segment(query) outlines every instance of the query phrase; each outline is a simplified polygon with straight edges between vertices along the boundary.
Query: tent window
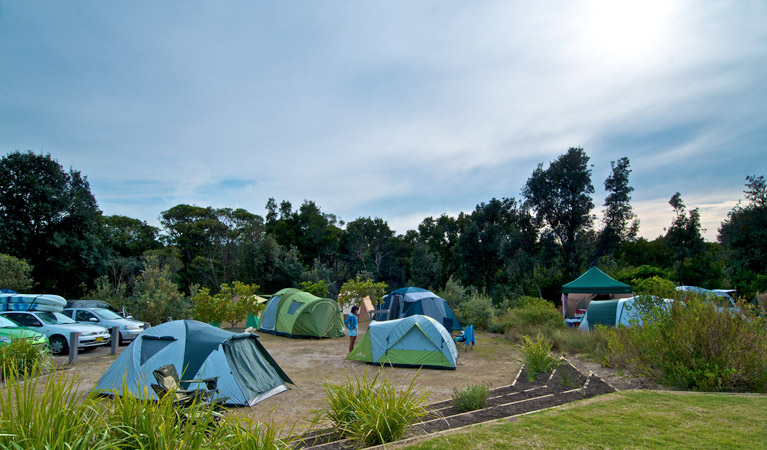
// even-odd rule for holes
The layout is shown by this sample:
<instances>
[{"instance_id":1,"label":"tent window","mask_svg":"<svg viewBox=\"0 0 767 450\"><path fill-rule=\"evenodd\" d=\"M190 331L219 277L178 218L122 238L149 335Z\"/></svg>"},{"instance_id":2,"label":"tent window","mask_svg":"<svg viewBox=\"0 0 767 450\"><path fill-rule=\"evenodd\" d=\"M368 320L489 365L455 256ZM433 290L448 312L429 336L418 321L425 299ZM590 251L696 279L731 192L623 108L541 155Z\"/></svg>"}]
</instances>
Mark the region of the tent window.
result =
<instances>
[{"instance_id":1,"label":"tent window","mask_svg":"<svg viewBox=\"0 0 767 450\"><path fill-rule=\"evenodd\" d=\"M292 301L289 307L288 314L294 315L293 314L299 309L300 309L303 304L303 303L295 301Z\"/></svg>"},{"instance_id":2,"label":"tent window","mask_svg":"<svg viewBox=\"0 0 767 450\"><path fill-rule=\"evenodd\" d=\"M172 343L177 340L170 336L163 336L159 337L151 336L143 336L141 343L141 364L143 365L146 361Z\"/></svg>"}]
</instances>

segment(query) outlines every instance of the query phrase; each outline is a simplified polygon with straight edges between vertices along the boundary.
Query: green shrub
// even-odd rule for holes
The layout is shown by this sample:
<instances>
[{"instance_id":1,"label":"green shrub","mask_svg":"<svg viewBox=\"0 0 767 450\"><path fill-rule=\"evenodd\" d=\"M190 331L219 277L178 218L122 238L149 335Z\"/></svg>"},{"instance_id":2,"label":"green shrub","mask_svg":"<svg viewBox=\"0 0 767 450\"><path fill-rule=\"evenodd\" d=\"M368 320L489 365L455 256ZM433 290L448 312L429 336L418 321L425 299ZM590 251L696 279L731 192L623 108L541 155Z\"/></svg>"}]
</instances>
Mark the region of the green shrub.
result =
<instances>
[{"instance_id":1,"label":"green shrub","mask_svg":"<svg viewBox=\"0 0 767 450\"><path fill-rule=\"evenodd\" d=\"M468 300L461 304L458 312L459 320L463 325L474 325L475 329L489 330L495 314L492 303L492 299L486 295L474 293L470 296Z\"/></svg>"},{"instance_id":2,"label":"green shrub","mask_svg":"<svg viewBox=\"0 0 767 450\"><path fill-rule=\"evenodd\" d=\"M505 333L514 326L514 317L511 311L507 311L501 315L496 314L491 323L489 327L489 331L493 333Z\"/></svg>"},{"instance_id":3,"label":"green shrub","mask_svg":"<svg viewBox=\"0 0 767 450\"><path fill-rule=\"evenodd\" d=\"M28 339L14 339L9 343L4 345L0 345L0 380L4 379L11 373L18 375L22 375L36 371L46 372L51 369L53 363L51 354L47 346L36 344L32 344Z\"/></svg>"},{"instance_id":4,"label":"green shrub","mask_svg":"<svg viewBox=\"0 0 767 450\"><path fill-rule=\"evenodd\" d=\"M565 328L552 330L550 338L553 348L560 352L570 354L578 354L590 357L599 363L604 360L603 352L607 347L607 337L602 333L593 329L589 332L584 332L575 328Z\"/></svg>"},{"instance_id":5,"label":"green shrub","mask_svg":"<svg viewBox=\"0 0 767 450\"><path fill-rule=\"evenodd\" d=\"M739 305L739 309L724 309L715 303L687 294L685 303L678 301L664 313L647 322L641 327L619 328L608 334L608 347L606 353L606 362L611 365L627 369L635 375L648 377L661 384L687 389L710 391L767 392L767 320L756 315L748 305Z\"/></svg>"},{"instance_id":6,"label":"green shrub","mask_svg":"<svg viewBox=\"0 0 767 450\"><path fill-rule=\"evenodd\" d=\"M487 398L489 394L489 388L485 385L472 385L462 390L455 388L453 390L451 404L461 412L465 412L485 408L487 404Z\"/></svg>"},{"instance_id":7,"label":"green shrub","mask_svg":"<svg viewBox=\"0 0 767 450\"><path fill-rule=\"evenodd\" d=\"M528 300L521 304L516 308L511 310L509 319L511 326L505 329L506 335L513 340L518 341L525 336L534 336L540 334L550 338L553 335L554 331L566 328L561 314L552 303L540 298L533 298L527 297Z\"/></svg>"},{"instance_id":8,"label":"green shrub","mask_svg":"<svg viewBox=\"0 0 767 450\"><path fill-rule=\"evenodd\" d=\"M379 381L381 371L371 380L367 380L367 372L360 378L355 376L353 381L346 373L347 383L338 385L326 382L323 386L327 396L327 409L318 411L314 422L325 417L332 422L340 434L356 441L364 446L377 445L397 440L408 430L413 423L427 414L423 404L429 393L419 394L415 392L414 387L417 373L407 389L399 391L386 380Z\"/></svg>"},{"instance_id":9,"label":"green shrub","mask_svg":"<svg viewBox=\"0 0 767 450\"><path fill-rule=\"evenodd\" d=\"M558 360L550 354L552 346L542 335L538 335L535 341L525 335L523 344L520 347L522 356L522 360L525 366L525 370L529 381L533 381L537 378L537 374L542 372L551 373L558 364Z\"/></svg>"}]
</instances>

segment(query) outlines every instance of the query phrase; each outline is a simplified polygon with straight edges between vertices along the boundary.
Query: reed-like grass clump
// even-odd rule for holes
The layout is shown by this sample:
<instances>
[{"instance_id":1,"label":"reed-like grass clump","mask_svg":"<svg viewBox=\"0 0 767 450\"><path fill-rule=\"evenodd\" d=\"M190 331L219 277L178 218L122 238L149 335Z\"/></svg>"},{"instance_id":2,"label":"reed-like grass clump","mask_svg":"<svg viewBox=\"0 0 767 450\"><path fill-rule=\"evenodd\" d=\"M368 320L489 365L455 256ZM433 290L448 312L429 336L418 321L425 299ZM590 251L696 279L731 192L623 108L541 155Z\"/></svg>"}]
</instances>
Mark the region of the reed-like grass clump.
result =
<instances>
[{"instance_id":1,"label":"reed-like grass clump","mask_svg":"<svg viewBox=\"0 0 767 450\"><path fill-rule=\"evenodd\" d=\"M289 443L280 438L280 427L270 423L256 423L247 418L235 415L223 416L208 405L197 402L182 407L173 401L175 396L169 395L160 400L150 400L146 392L136 397L130 393L112 398L100 396L93 391L85 396L78 392L76 379L55 371L44 376L37 365L20 376L12 373L5 381L5 387L0 389L0 448L17 449L40 448L86 450L137 449L182 449L187 450L204 449L281 450L291 448Z\"/></svg>"},{"instance_id":2,"label":"reed-like grass clump","mask_svg":"<svg viewBox=\"0 0 767 450\"><path fill-rule=\"evenodd\" d=\"M526 335L520 348L522 356L522 360L525 366L525 370L527 375L528 381L535 381L539 372L551 373L559 363L557 359L551 355L551 351L552 345L542 335L538 335L534 341Z\"/></svg>"},{"instance_id":3,"label":"reed-like grass clump","mask_svg":"<svg viewBox=\"0 0 767 450\"><path fill-rule=\"evenodd\" d=\"M36 371L45 372L50 370L52 366L52 356L47 346L39 344L33 344L30 340L23 338L17 338L8 343L0 346L0 381L4 380L9 374L20 375L32 372L34 367Z\"/></svg>"},{"instance_id":4,"label":"reed-like grass clump","mask_svg":"<svg viewBox=\"0 0 767 450\"><path fill-rule=\"evenodd\" d=\"M366 371L361 377L346 375L346 383L342 384L325 383L324 388L327 398L327 408L317 412L316 421L325 418L330 420L341 435L352 439L364 446L376 445L397 440L418 420L427 414L423 405L429 393L416 393L415 386L416 374L407 389L399 390L382 377L380 371L369 381Z\"/></svg>"}]
</instances>

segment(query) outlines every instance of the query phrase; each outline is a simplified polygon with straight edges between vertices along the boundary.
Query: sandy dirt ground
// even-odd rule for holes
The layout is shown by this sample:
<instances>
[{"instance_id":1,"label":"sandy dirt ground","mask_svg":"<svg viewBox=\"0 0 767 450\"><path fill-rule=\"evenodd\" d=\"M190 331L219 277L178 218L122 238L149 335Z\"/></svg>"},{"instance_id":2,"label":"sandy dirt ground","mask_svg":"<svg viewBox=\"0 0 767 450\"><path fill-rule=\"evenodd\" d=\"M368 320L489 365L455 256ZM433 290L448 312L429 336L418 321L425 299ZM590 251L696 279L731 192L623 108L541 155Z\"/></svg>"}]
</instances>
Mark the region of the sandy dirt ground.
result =
<instances>
[{"instance_id":1,"label":"sandy dirt ground","mask_svg":"<svg viewBox=\"0 0 767 450\"><path fill-rule=\"evenodd\" d=\"M293 339L260 333L260 340L285 372L295 383L289 390L261 402L250 408L236 408L233 412L251 417L256 420L285 424L288 429L295 426L294 432L299 433L308 425L314 415L313 411L325 407L325 394L323 388L324 382L343 383L347 377L361 376L367 369L367 375L370 379L378 372L379 367L356 361L346 361L349 337L316 340L304 339ZM456 370L424 370L386 367L381 375L396 386L406 388L416 376L416 388L429 394L428 403L449 399L454 388L462 389L473 384L487 384L491 388L510 385L520 368L519 355L516 346L501 337L477 332L475 349L466 351L459 348L459 356ZM68 366L66 357L56 357L56 363L66 374L75 375L79 382L78 390L84 394L90 391L116 357L109 354L109 348L100 348L80 355L77 364ZM366 331L366 324L360 323L360 337ZM123 352L127 347L123 346L118 349Z\"/></svg>"}]
</instances>

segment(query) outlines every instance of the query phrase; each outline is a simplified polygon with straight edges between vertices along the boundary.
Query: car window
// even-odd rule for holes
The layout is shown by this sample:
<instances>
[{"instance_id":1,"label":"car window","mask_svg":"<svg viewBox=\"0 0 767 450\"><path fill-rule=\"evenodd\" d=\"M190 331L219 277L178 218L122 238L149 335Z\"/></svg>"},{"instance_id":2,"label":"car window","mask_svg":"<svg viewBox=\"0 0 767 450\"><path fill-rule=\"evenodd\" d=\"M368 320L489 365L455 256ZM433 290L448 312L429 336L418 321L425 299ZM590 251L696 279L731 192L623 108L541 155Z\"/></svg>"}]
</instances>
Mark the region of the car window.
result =
<instances>
[{"instance_id":1,"label":"car window","mask_svg":"<svg viewBox=\"0 0 767 450\"><path fill-rule=\"evenodd\" d=\"M30 314L16 313L10 313L5 316L23 326L38 327L42 326L42 325L37 318Z\"/></svg>"},{"instance_id":2,"label":"car window","mask_svg":"<svg viewBox=\"0 0 767 450\"><path fill-rule=\"evenodd\" d=\"M19 327L19 324L5 317L1 316L0 317L0 328L15 327Z\"/></svg>"},{"instance_id":3,"label":"car window","mask_svg":"<svg viewBox=\"0 0 767 450\"><path fill-rule=\"evenodd\" d=\"M41 312L37 313L38 317L44 322L51 325L60 324L71 324L76 323L74 320L60 313L56 312Z\"/></svg>"},{"instance_id":4,"label":"car window","mask_svg":"<svg viewBox=\"0 0 767 450\"><path fill-rule=\"evenodd\" d=\"M93 318L97 320L99 319L92 313L88 311L84 310L77 310L74 319L77 321L81 321L86 322L91 321L89 320Z\"/></svg>"},{"instance_id":5,"label":"car window","mask_svg":"<svg viewBox=\"0 0 767 450\"><path fill-rule=\"evenodd\" d=\"M114 320L122 318L122 317L107 309L101 308L97 308L92 310L92 312L101 318L105 320Z\"/></svg>"}]
</instances>

